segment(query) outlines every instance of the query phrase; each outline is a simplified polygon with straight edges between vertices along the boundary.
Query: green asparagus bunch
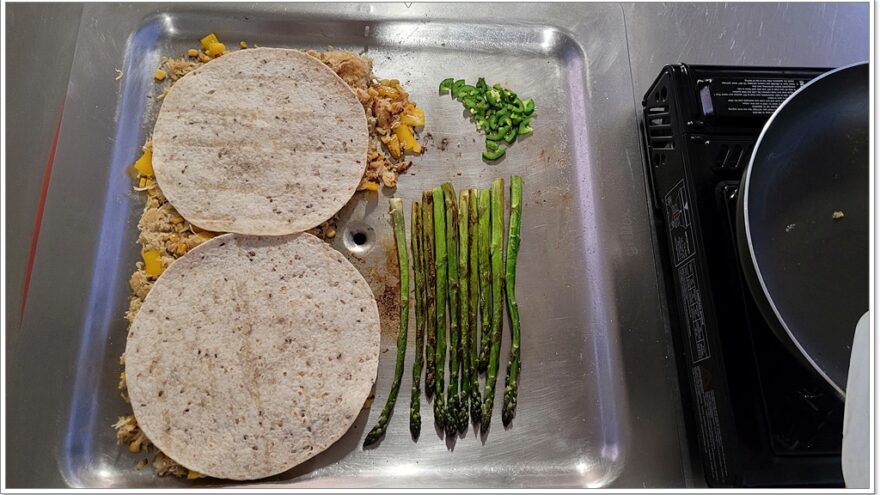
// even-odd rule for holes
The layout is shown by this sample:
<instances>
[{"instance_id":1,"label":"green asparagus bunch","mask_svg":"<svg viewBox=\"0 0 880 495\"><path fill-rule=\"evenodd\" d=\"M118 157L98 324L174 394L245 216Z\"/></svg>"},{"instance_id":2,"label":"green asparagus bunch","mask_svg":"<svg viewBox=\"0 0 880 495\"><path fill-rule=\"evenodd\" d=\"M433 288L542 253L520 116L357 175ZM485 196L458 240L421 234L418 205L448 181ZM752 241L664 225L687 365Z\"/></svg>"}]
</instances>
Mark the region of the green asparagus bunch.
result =
<instances>
[{"instance_id":1,"label":"green asparagus bunch","mask_svg":"<svg viewBox=\"0 0 880 495\"><path fill-rule=\"evenodd\" d=\"M521 358L521 325L515 293L517 260L519 251L522 216L522 177L512 175L510 186L510 208L506 250L504 240L504 180L499 178L486 190L466 189L457 196L451 182L423 193L421 202L412 203L412 229L410 242L413 258L416 333L410 408L410 432L417 439L421 430L421 373L425 367L425 393L429 397L433 394L435 423L450 437L467 430L468 416L485 433L490 429L500 357L505 300L510 323L511 345L503 397L502 420L505 426L513 420L516 411ZM399 390L405 360L409 307L409 266L402 201L394 197L389 203L400 269L400 322L395 369L391 392L375 426L364 439L365 447L375 442L385 434ZM447 351L447 313L449 321L449 383L444 386ZM479 371L485 371L486 377L482 394L479 379Z\"/></svg>"}]
</instances>

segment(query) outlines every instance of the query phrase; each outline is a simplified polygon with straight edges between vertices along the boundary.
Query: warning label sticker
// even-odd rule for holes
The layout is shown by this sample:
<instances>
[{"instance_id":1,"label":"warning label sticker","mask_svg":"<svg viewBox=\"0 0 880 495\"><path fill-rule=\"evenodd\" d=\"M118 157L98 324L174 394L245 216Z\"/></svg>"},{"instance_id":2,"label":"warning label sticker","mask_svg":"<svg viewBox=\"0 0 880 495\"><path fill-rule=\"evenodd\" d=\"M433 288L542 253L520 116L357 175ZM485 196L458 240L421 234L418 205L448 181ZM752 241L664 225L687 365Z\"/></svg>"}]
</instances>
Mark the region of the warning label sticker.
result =
<instances>
[{"instance_id":1,"label":"warning label sticker","mask_svg":"<svg viewBox=\"0 0 880 495\"><path fill-rule=\"evenodd\" d=\"M744 78L725 78L705 81L700 91L704 114L709 115L728 116L732 117L769 116L777 109L786 98L806 83L807 79ZM708 102L705 93L709 93L710 99L709 108L706 108Z\"/></svg>"},{"instance_id":2,"label":"warning label sticker","mask_svg":"<svg viewBox=\"0 0 880 495\"><path fill-rule=\"evenodd\" d=\"M683 180L674 186L665 196L664 202L667 227L672 246L672 252L675 266L677 267L694 255L696 249L694 237L692 215L686 186Z\"/></svg>"},{"instance_id":3,"label":"warning label sticker","mask_svg":"<svg viewBox=\"0 0 880 495\"><path fill-rule=\"evenodd\" d=\"M728 468L719 421L719 417L712 379L711 371L700 365L692 367L692 381L696 406L699 413L699 434L703 444L706 461L704 467L712 479L719 480L725 480L728 475Z\"/></svg>"},{"instance_id":4,"label":"warning label sticker","mask_svg":"<svg viewBox=\"0 0 880 495\"><path fill-rule=\"evenodd\" d=\"M696 260L692 259L678 269L679 283L684 314L684 322L688 331L689 341L694 364L706 359L712 356L706 336L706 322L696 266Z\"/></svg>"}]
</instances>

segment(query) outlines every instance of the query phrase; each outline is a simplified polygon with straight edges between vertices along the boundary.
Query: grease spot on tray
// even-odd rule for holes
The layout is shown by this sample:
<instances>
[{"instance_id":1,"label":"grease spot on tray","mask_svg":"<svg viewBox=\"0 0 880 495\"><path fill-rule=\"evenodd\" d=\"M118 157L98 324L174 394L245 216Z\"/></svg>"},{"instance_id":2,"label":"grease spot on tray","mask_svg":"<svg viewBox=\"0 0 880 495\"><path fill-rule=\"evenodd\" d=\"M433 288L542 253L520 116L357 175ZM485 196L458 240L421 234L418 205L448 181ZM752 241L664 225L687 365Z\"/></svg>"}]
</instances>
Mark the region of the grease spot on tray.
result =
<instances>
[{"instance_id":1,"label":"grease spot on tray","mask_svg":"<svg viewBox=\"0 0 880 495\"><path fill-rule=\"evenodd\" d=\"M348 257L365 278L369 285L376 299L380 318L381 331L383 335L396 336L399 329L399 270L395 243L389 229L379 242L377 248L365 258L353 256Z\"/></svg>"}]
</instances>

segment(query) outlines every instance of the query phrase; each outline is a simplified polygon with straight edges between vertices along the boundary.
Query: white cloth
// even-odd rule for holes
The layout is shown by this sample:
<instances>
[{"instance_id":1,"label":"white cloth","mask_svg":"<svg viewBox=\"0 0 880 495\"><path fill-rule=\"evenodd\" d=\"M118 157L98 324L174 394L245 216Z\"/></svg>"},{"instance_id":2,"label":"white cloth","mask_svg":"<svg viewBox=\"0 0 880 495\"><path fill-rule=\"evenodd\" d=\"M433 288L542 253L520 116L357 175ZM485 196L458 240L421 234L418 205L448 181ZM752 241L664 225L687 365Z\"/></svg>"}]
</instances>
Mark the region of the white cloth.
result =
<instances>
[{"instance_id":1,"label":"white cloth","mask_svg":"<svg viewBox=\"0 0 880 495\"><path fill-rule=\"evenodd\" d=\"M870 364L871 346L869 313L866 312L858 322L853 341L847 383L843 428L842 454L842 469L845 482L847 488L870 488L870 445L871 433L870 388L871 368Z\"/></svg>"}]
</instances>

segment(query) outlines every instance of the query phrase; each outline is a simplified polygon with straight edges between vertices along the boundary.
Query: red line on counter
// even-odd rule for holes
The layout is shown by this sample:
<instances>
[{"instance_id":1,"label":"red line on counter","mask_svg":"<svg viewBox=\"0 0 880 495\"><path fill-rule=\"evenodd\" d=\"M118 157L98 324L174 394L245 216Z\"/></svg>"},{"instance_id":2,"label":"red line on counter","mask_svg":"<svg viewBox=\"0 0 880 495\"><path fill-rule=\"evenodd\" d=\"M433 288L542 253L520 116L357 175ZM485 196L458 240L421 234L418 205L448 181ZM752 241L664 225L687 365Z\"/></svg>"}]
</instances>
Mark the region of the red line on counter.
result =
<instances>
[{"instance_id":1,"label":"red line on counter","mask_svg":"<svg viewBox=\"0 0 880 495\"><path fill-rule=\"evenodd\" d=\"M19 324L22 322L27 299L30 280L38 242L48 189L54 163L64 109L63 104L56 124L54 134L43 175L39 199L36 212L35 220L27 262L22 292L19 317Z\"/></svg>"}]
</instances>

